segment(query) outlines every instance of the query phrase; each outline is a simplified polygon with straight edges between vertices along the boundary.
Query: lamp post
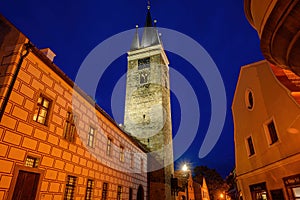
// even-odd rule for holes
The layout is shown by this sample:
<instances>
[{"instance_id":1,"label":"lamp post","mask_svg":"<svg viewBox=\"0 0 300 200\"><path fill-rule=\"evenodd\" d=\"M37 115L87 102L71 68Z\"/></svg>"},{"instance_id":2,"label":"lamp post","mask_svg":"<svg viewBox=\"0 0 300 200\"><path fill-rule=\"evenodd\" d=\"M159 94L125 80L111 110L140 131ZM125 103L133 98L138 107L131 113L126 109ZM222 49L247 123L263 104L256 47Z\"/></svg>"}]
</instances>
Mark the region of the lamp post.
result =
<instances>
[{"instance_id":1,"label":"lamp post","mask_svg":"<svg viewBox=\"0 0 300 200\"><path fill-rule=\"evenodd\" d=\"M186 199L189 200L188 185L189 187L189 169L187 165L188 164L184 164L182 167L183 175L186 180L185 186L186 192Z\"/></svg>"},{"instance_id":2,"label":"lamp post","mask_svg":"<svg viewBox=\"0 0 300 200\"><path fill-rule=\"evenodd\" d=\"M226 200L227 198L226 191L223 191L225 192L220 194L220 199L225 199Z\"/></svg>"}]
</instances>

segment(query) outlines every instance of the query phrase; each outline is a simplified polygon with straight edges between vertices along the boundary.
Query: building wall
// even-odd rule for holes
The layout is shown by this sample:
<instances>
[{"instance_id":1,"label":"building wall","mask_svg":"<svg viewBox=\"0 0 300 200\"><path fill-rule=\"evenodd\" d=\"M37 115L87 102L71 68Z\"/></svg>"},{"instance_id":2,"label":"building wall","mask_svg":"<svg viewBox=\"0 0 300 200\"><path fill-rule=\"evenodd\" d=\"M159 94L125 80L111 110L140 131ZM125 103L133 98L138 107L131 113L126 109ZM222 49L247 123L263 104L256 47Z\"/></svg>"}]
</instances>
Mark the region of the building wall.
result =
<instances>
[{"instance_id":1,"label":"building wall","mask_svg":"<svg viewBox=\"0 0 300 200\"><path fill-rule=\"evenodd\" d=\"M286 198L287 196L283 179L288 176L299 174L300 158L300 151L298 142L300 139L299 129L300 131L300 110L299 105L292 96L290 91L280 83L280 82L274 75L269 65L266 61L262 61L242 67L239 78L232 107L235 131L234 137L235 141L236 165L236 169L238 184L242 192L245 199L251 199L250 192L250 185L265 182L268 192L268 196L271 197L270 190L282 189ZM278 141L272 144L267 124L273 120L278 137ZM253 108L248 110L248 97L247 95L250 90L253 95ZM252 139L255 153L251 156L247 140L250 136Z\"/></svg>"},{"instance_id":2,"label":"building wall","mask_svg":"<svg viewBox=\"0 0 300 200\"><path fill-rule=\"evenodd\" d=\"M193 182L194 190L195 200L210 200L209 193L209 192L204 176L203 179L202 184L195 182Z\"/></svg>"},{"instance_id":3,"label":"building wall","mask_svg":"<svg viewBox=\"0 0 300 200\"><path fill-rule=\"evenodd\" d=\"M196 196L196 192L201 191L201 185L194 182L192 176L191 171L186 171L184 172L180 170L176 171L174 172L175 178L178 178L178 186L182 189L178 193L176 200L183 200L183 199L187 200L187 192L188 194L188 199L191 200L197 200ZM199 186L198 188L196 187Z\"/></svg>"},{"instance_id":4,"label":"building wall","mask_svg":"<svg viewBox=\"0 0 300 200\"><path fill-rule=\"evenodd\" d=\"M67 176L71 175L77 177L75 191L75 199L83 199L86 193L87 179L92 179L94 183L93 198L101 198L103 189L103 182L108 182L108 199L117 199L117 186L122 186L122 199L128 199L129 188L133 188L133 199L136 199L137 191L140 184L143 188L145 198L147 194L147 176L146 169L147 157L145 152L136 141L124 133L108 115L78 88L74 89L71 81L63 73L34 47L22 64L21 69L17 78L0 124L0 199L10 199L13 193L19 170L35 172L40 174L37 199L63 199ZM51 102L47 125L43 125L33 121L33 116L37 106L37 101L40 95L48 98ZM64 131L68 110L79 116L76 125L76 132L75 139L72 143L64 139ZM39 163L37 168L28 167L24 166L27 156L37 158ZM91 126L95 129L95 136L92 148L87 146L88 133ZM19 57L10 56L8 65L15 67ZM111 155L107 155L106 151L108 137L112 139ZM125 149L124 162L120 160L120 145ZM10 55L11 52L19 52L17 45L14 50L5 52L0 56ZM10 25L16 35L21 34L14 27ZM2 43L1 52L6 48ZM22 40L19 45L24 45ZM6 19L1 17L2 21Z\"/></svg>"}]
</instances>

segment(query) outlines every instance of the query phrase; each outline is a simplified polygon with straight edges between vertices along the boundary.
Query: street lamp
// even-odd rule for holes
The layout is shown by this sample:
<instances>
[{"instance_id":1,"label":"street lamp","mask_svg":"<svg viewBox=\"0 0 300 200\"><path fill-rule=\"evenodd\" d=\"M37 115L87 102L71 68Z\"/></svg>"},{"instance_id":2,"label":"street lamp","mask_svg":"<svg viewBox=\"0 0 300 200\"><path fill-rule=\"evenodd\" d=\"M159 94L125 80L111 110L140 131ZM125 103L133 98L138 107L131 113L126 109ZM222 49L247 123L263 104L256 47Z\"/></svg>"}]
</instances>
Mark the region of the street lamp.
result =
<instances>
[{"instance_id":1,"label":"street lamp","mask_svg":"<svg viewBox=\"0 0 300 200\"><path fill-rule=\"evenodd\" d=\"M220 195L221 200L222 199L224 198L224 194L222 192Z\"/></svg>"},{"instance_id":2,"label":"street lamp","mask_svg":"<svg viewBox=\"0 0 300 200\"><path fill-rule=\"evenodd\" d=\"M189 182L189 169L187 164L184 164L182 167L183 175L186 180L185 185L186 190L186 194L187 200L189 200L188 190Z\"/></svg>"},{"instance_id":3,"label":"street lamp","mask_svg":"<svg viewBox=\"0 0 300 200\"><path fill-rule=\"evenodd\" d=\"M187 170L188 172L188 168L187 164L184 164L182 167L182 171L186 172Z\"/></svg>"}]
</instances>

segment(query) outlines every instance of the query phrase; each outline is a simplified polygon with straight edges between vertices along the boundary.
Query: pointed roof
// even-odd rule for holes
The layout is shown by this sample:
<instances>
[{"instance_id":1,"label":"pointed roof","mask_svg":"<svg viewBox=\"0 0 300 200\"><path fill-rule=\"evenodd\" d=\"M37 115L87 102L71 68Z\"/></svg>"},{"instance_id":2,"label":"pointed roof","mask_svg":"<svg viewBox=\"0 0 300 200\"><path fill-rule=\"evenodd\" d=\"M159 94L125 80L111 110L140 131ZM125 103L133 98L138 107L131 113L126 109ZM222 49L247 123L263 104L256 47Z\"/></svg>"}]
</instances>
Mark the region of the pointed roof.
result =
<instances>
[{"instance_id":1,"label":"pointed roof","mask_svg":"<svg viewBox=\"0 0 300 200\"><path fill-rule=\"evenodd\" d=\"M157 30L156 25L156 20L155 22L155 26L153 27L152 19L150 9L150 4L148 1L148 3L147 10L148 8L146 19L145 25L142 38L141 45L142 48L151 46L156 45L161 43L160 40Z\"/></svg>"},{"instance_id":2,"label":"pointed roof","mask_svg":"<svg viewBox=\"0 0 300 200\"><path fill-rule=\"evenodd\" d=\"M148 5L147 9L148 9L146 18L145 27L153 27L151 14L150 11L150 5Z\"/></svg>"},{"instance_id":3,"label":"pointed roof","mask_svg":"<svg viewBox=\"0 0 300 200\"><path fill-rule=\"evenodd\" d=\"M159 37L158 31L156 27L156 20L154 20L154 27L153 24L150 9L150 3L148 0L147 12L145 24L144 28L141 42L140 43L138 31L138 26L136 26L136 31L131 45L130 50L136 50L142 48L153 46L159 44L161 44L160 35Z\"/></svg>"},{"instance_id":4,"label":"pointed roof","mask_svg":"<svg viewBox=\"0 0 300 200\"><path fill-rule=\"evenodd\" d=\"M136 50L140 48L139 36L138 31L138 25L136 25L136 29L134 37L131 45L130 50Z\"/></svg>"}]
</instances>

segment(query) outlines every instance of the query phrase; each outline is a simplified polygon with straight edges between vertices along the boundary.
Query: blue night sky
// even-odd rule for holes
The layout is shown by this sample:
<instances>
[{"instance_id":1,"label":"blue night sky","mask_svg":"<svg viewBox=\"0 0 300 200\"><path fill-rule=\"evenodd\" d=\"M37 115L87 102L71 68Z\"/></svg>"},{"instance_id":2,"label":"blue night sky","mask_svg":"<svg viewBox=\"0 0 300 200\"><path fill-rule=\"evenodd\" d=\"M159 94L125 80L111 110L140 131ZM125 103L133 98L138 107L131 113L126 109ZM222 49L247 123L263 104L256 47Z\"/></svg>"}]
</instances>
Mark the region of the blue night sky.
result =
<instances>
[{"instance_id":1,"label":"blue night sky","mask_svg":"<svg viewBox=\"0 0 300 200\"><path fill-rule=\"evenodd\" d=\"M234 168L234 144L233 135L234 131L232 119L231 106L239 72L241 66L263 59L259 46L259 39L257 33L246 20L243 9L243 0L192 0L188 1L178 0L151 0L151 14L153 19L157 19L157 26L177 31L186 35L198 42L208 53L216 65L222 77L226 92L227 102L227 110L225 123L219 139L212 151L206 156L200 159L198 153L208 129L210 123L219 123L210 120L212 114L210 94L203 76L191 65L189 61L171 52L167 52L171 68L176 70L190 85L198 100L198 108L189 110L192 119L194 110L200 109L200 118L196 136L186 152L175 163L176 169L184 161L189 162L192 167L199 165L206 165L211 168L215 168L224 177ZM31 40L33 44L39 48L51 48L57 55L54 61L71 79L75 80L78 71L84 60L95 47L105 40L114 35L127 30L135 28L136 23L140 27L144 27L147 9L147 1L145 0L87 1L49 0L42 1L38 0L14 1L0 0L0 12ZM123 118L125 94L125 79L120 78L126 73L127 61L125 52L109 66L98 66L106 69L98 84L98 91L95 95L97 103L119 123L123 123ZM184 91L171 71L171 97L173 128L173 135L177 135L182 119L183 108L190 104L188 96L183 99L178 97L176 92L184 96ZM181 148L179 143L174 147L175 151ZM188 133L191 131L188 127L183 130ZM131 41L127 42L129 51ZM109 50L113 51L114 46L111 46ZM161 39L164 43L164 34Z\"/></svg>"}]
</instances>

